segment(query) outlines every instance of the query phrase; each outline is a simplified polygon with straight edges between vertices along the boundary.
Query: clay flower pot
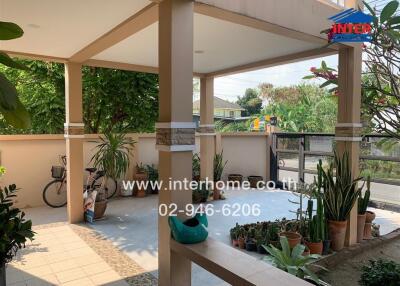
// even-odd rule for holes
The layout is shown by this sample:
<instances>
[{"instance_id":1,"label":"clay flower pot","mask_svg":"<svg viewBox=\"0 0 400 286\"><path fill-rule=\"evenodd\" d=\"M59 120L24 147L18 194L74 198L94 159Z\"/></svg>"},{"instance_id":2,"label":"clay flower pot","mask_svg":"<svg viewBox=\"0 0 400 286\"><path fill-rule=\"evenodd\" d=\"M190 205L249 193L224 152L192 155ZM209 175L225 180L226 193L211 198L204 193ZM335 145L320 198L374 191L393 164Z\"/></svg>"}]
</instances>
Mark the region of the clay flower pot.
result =
<instances>
[{"instance_id":1,"label":"clay flower pot","mask_svg":"<svg viewBox=\"0 0 400 286\"><path fill-rule=\"evenodd\" d=\"M232 241L232 245L235 247L237 247L239 245L238 240L239 239L233 239Z\"/></svg>"},{"instance_id":2,"label":"clay flower pot","mask_svg":"<svg viewBox=\"0 0 400 286\"><path fill-rule=\"evenodd\" d=\"M329 236L331 240L331 246L332 250L337 251L343 249L344 245L346 232L347 224L347 220L345 221L333 221L329 220L328 222L328 226Z\"/></svg>"},{"instance_id":3,"label":"clay flower pot","mask_svg":"<svg viewBox=\"0 0 400 286\"><path fill-rule=\"evenodd\" d=\"M134 174L134 180L138 182L136 196L139 197L145 197L146 195L146 189L143 187L139 187L139 182L144 182L148 180L148 174L144 172L142 173L138 173Z\"/></svg>"},{"instance_id":4,"label":"clay flower pot","mask_svg":"<svg viewBox=\"0 0 400 286\"><path fill-rule=\"evenodd\" d=\"M216 183L214 187L213 194L213 200L219 200L221 197L221 189L217 186L218 184Z\"/></svg>"},{"instance_id":5,"label":"clay flower pot","mask_svg":"<svg viewBox=\"0 0 400 286\"><path fill-rule=\"evenodd\" d=\"M365 222L368 223L373 223L371 222L375 219L376 215L374 212L368 211L366 213L366 218Z\"/></svg>"},{"instance_id":6,"label":"clay flower pot","mask_svg":"<svg viewBox=\"0 0 400 286\"><path fill-rule=\"evenodd\" d=\"M366 214L358 214L357 219L357 242L360 243L361 243L364 238L364 231L366 218Z\"/></svg>"},{"instance_id":7,"label":"clay flower pot","mask_svg":"<svg viewBox=\"0 0 400 286\"><path fill-rule=\"evenodd\" d=\"M238 241L238 245L240 249L245 249L246 245L245 247L245 239L243 238L239 238Z\"/></svg>"},{"instance_id":8,"label":"clay flower pot","mask_svg":"<svg viewBox=\"0 0 400 286\"><path fill-rule=\"evenodd\" d=\"M229 174L228 177L228 181L232 182L236 182L240 184L242 183L243 177L242 175L238 174Z\"/></svg>"},{"instance_id":9,"label":"clay flower pot","mask_svg":"<svg viewBox=\"0 0 400 286\"><path fill-rule=\"evenodd\" d=\"M296 245L301 243L302 236L299 233L290 231L285 231L287 232L283 232L279 233L279 236L285 236L287 238L290 248L294 248Z\"/></svg>"},{"instance_id":10,"label":"clay flower pot","mask_svg":"<svg viewBox=\"0 0 400 286\"><path fill-rule=\"evenodd\" d=\"M372 223L367 223L366 221L364 228L364 239L372 239Z\"/></svg>"},{"instance_id":11,"label":"clay flower pot","mask_svg":"<svg viewBox=\"0 0 400 286\"><path fill-rule=\"evenodd\" d=\"M322 255L323 249L323 243L322 241L318 242L311 242L306 240L304 243L309 248L310 252L310 254L315 254Z\"/></svg>"},{"instance_id":12,"label":"clay flower pot","mask_svg":"<svg viewBox=\"0 0 400 286\"><path fill-rule=\"evenodd\" d=\"M310 254L311 253L309 248L307 246L302 254L302 256L309 256Z\"/></svg>"}]
</instances>

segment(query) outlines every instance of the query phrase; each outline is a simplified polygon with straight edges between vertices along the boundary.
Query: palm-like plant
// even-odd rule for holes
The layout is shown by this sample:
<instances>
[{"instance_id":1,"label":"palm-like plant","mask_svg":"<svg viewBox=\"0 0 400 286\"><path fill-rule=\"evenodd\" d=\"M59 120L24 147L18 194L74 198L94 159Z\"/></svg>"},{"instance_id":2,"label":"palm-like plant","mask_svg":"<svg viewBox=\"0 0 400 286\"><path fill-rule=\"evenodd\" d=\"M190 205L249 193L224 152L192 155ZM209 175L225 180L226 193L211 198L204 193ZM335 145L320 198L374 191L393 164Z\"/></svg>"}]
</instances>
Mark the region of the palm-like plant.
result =
<instances>
[{"instance_id":1,"label":"palm-like plant","mask_svg":"<svg viewBox=\"0 0 400 286\"><path fill-rule=\"evenodd\" d=\"M334 221L346 221L350 212L358 198L362 188L357 188L357 182L363 178L358 178L354 179L352 173L349 163L349 156L346 151L341 158L335 151L334 154L334 164L330 166L326 172L322 167L322 164L318 164L318 173L322 180L322 187L324 191L322 195L327 219Z\"/></svg>"},{"instance_id":2,"label":"palm-like plant","mask_svg":"<svg viewBox=\"0 0 400 286\"><path fill-rule=\"evenodd\" d=\"M101 143L96 146L97 150L91 159L95 167L105 171L107 177L112 178L116 180L120 178L128 169L130 162L130 155L132 151L133 147L136 142L132 139L128 137L123 133L114 133L110 132L105 132L104 137L100 137Z\"/></svg>"},{"instance_id":3,"label":"palm-like plant","mask_svg":"<svg viewBox=\"0 0 400 286\"><path fill-rule=\"evenodd\" d=\"M214 159L214 181L216 182L221 180L222 174L225 167L227 163L227 161L224 162L223 159L223 151L220 152L222 153L219 153L215 154Z\"/></svg>"},{"instance_id":4,"label":"palm-like plant","mask_svg":"<svg viewBox=\"0 0 400 286\"><path fill-rule=\"evenodd\" d=\"M268 246L263 246L270 255L265 257L264 259L272 263L276 267L286 272L302 279L308 278L316 283L321 284L321 281L316 274L309 269L307 265L320 257L319 255L314 255L302 256L305 249L305 246L301 244L297 244L293 249L290 249L287 237L281 236L280 239L280 243L282 250L277 248L272 245ZM327 270L320 266L316 266L325 270Z\"/></svg>"}]
</instances>

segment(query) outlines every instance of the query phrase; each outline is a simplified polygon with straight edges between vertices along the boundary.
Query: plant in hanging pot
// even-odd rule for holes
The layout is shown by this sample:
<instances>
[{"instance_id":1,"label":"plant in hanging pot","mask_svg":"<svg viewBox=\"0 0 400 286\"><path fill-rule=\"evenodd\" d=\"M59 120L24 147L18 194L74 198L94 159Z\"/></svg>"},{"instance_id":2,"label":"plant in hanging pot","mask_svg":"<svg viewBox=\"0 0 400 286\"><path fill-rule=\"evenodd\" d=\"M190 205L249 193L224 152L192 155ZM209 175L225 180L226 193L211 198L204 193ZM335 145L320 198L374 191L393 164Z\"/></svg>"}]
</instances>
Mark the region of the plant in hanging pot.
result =
<instances>
[{"instance_id":1,"label":"plant in hanging pot","mask_svg":"<svg viewBox=\"0 0 400 286\"><path fill-rule=\"evenodd\" d=\"M126 133L114 133L111 131L105 131L104 136L100 136L100 144L96 145L96 150L90 161L94 166L105 173L105 180L113 179L116 181L125 175L129 167L131 154L133 147L136 142L132 138L127 137ZM103 215L104 215L107 202L107 190L102 186L98 191L95 206L95 213L96 211L96 206L104 210ZM103 186L107 185L105 181ZM99 214L99 210L97 210L98 216Z\"/></svg>"},{"instance_id":2,"label":"plant in hanging pot","mask_svg":"<svg viewBox=\"0 0 400 286\"><path fill-rule=\"evenodd\" d=\"M13 199L17 190L16 186L14 184L4 188L0 187L0 264L0 286L6 286L6 264L11 262L19 249L24 248L27 240L33 240L35 234L32 230L32 222L25 219L25 213L20 210L20 209L13 207Z\"/></svg>"},{"instance_id":3,"label":"plant in hanging pot","mask_svg":"<svg viewBox=\"0 0 400 286\"><path fill-rule=\"evenodd\" d=\"M370 176L368 176L367 179L367 188L363 197L361 192L360 192L358 200L358 206L357 227L357 242L360 243L364 238L364 236L365 228L369 228L366 225L366 214L369 201L370 197ZM369 229L371 229L371 225L370 224Z\"/></svg>"},{"instance_id":4,"label":"plant in hanging pot","mask_svg":"<svg viewBox=\"0 0 400 286\"><path fill-rule=\"evenodd\" d=\"M357 187L357 183L361 178L353 179L352 172L349 163L349 156L346 151L341 158L335 151L334 154L334 161L326 172L322 167L322 163L321 159L317 166L319 176L321 176L323 192L323 199L326 218L328 219L328 230L331 241L331 248L335 251L341 250L344 246L348 218L351 211L358 198L360 191Z\"/></svg>"},{"instance_id":5,"label":"plant in hanging pot","mask_svg":"<svg viewBox=\"0 0 400 286\"><path fill-rule=\"evenodd\" d=\"M214 159L213 167L214 173L214 180L213 199L218 201L221 197L222 187L220 182L222 177L223 171L228 161L223 162L223 151L220 153L215 154Z\"/></svg>"}]
</instances>

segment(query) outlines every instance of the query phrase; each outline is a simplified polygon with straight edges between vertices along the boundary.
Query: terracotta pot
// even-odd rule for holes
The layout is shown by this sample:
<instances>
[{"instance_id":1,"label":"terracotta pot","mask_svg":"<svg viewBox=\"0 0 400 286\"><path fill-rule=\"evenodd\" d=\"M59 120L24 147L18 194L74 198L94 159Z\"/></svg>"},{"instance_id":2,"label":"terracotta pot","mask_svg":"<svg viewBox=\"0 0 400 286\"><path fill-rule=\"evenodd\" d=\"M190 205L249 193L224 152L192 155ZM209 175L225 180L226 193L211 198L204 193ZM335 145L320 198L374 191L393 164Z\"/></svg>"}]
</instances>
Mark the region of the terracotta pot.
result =
<instances>
[{"instance_id":1,"label":"terracotta pot","mask_svg":"<svg viewBox=\"0 0 400 286\"><path fill-rule=\"evenodd\" d=\"M365 223L364 230L364 239L372 239L372 223Z\"/></svg>"},{"instance_id":2,"label":"terracotta pot","mask_svg":"<svg viewBox=\"0 0 400 286\"><path fill-rule=\"evenodd\" d=\"M257 184L258 182L263 180L263 177L261 176L249 176L248 179L251 188L257 188Z\"/></svg>"},{"instance_id":3,"label":"terracotta pot","mask_svg":"<svg viewBox=\"0 0 400 286\"><path fill-rule=\"evenodd\" d=\"M331 239L331 246L332 250L337 251L343 249L345 240L346 231L347 225L347 221L333 221L329 220L328 223L329 238Z\"/></svg>"},{"instance_id":4,"label":"terracotta pot","mask_svg":"<svg viewBox=\"0 0 400 286\"><path fill-rule=\"evenodd\" d=\"M236 247L240 244L238 244L238 240L237 239L233 239L232 241L232 245L235 247Z\"/></svg>"},{"instance_id":5,"label":"terracotta pot","mask_svg":"<svg viewBox=\"0 0 400 286\"><path fill-rule=\"evenodd\" d=\"M373 223L371 222L375 219L376 215L374 212L368 211L366 213L366 218L365 222L368 223Z\"/></svg>"},{"instance_id":6,"label":"terracotta pot","mask_svg":"<svg viewBox=\"0 0 400 286\"><path fill-rule=\"evenodd\" d=\"M302 256L309 256L310 254L310 250L306 248L302 254Z\"/></svg>"},{"instance_id":7,"label":"terracotta pot","mask_svg":"<svg viewBox=\"0 0 400 286\"><path fill-rule=\"evenodd\" d=\"M220 188L216 186L218 184L215 184L215 186L213 192L213 200L219 200L221 197L221 190Z\"/></svg>"},{"instance_id":8,"label":"terracotta pot","mask_svg":"<svg viewBox=\"0 0 400 286\"><path fill-rule=\"evenodd\" d=\"M361 243L364 238L364 230L366 218L366 214L358 214L357 219L357 242L360 243Z\"/></svg>"},{"instance_id":9,"label":"terracotta pot","mask_svg":"<svg viewBox=\"0 0 400 286\"><path fill-rule=\"evenodd\" d=\"M95 202L94 213L94 219L99 219L103 217L105 213L107 206L107 201L105 200L103 201Z\"/></svg>"},{"instance_id":10,"label":"terracotta pot","mask_svg":"<svg viewBox=\"0 0 400 286\"><path fill-rule=\"evenodd\" d=\"M294 248L296 245L301 243L302 236L298 233L296 232L286 231L288 232L283 232L279 233L279 236L283 236L287 237L290 248Z\"/></svg>"},{"instance_id":11,"label":"terracotta pot","mask_svg":"<svg viewBox=\"0 0 400 286\"><path fill-rule=\"evenodd\" d=\"M323 249L323 243L322 241L318 242L316 242L304 241L305 245L309 248L311 254L315 254L322 255Z\"/></svg>"},{"instance_id":12,"label":"terracotta pot","mask_svg":"<svg viewBox=\"0 0 400 286\"><path fill-rule=\"evenodd\" d=\"M238 244L239 248L244 249L245 249L245 239L243 238L239 238L238 240Z\"/></svg>"},{"instance_id":13,"label":"terracotta pot","mask_svg":"<svg viewBox=\"0 0 400 286\"><path fill-rule=\"evenodd\" d=\"M138 189L136 195L137 197L142 198L146 196L146 191L143 189Z\"/></svg>"}]
</instances>

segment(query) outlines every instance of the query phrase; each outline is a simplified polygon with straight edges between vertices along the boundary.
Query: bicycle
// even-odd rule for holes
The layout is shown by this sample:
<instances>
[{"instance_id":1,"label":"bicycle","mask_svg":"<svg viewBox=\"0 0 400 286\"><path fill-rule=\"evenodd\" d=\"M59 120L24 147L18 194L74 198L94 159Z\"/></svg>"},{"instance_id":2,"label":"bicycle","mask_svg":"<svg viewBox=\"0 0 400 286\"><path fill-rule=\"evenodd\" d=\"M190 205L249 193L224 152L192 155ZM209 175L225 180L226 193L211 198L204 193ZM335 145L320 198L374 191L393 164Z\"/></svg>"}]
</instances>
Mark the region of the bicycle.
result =
<instances>
[{"instance_id":1,"label":"bicycle","mask_svg":"<svg viewBox=\"0 0 400 286\"><path fill-rule=\"evenodd\" d=\"M49 206L55 208L64 207L67 203L67 183L66 160L66 156L60 156L60 159L62 166L52 166L51 172L54 179L47 184L43 190L42 196L45 203ZM85 171L89 172L86 183L83 187L83 192L88 191L99 189L104 187L107 199L112 198L115 194L117 190L117 180L109 178L105 175L105 171L94 168L85 168Z\"/></svg>"}]
</instances>

